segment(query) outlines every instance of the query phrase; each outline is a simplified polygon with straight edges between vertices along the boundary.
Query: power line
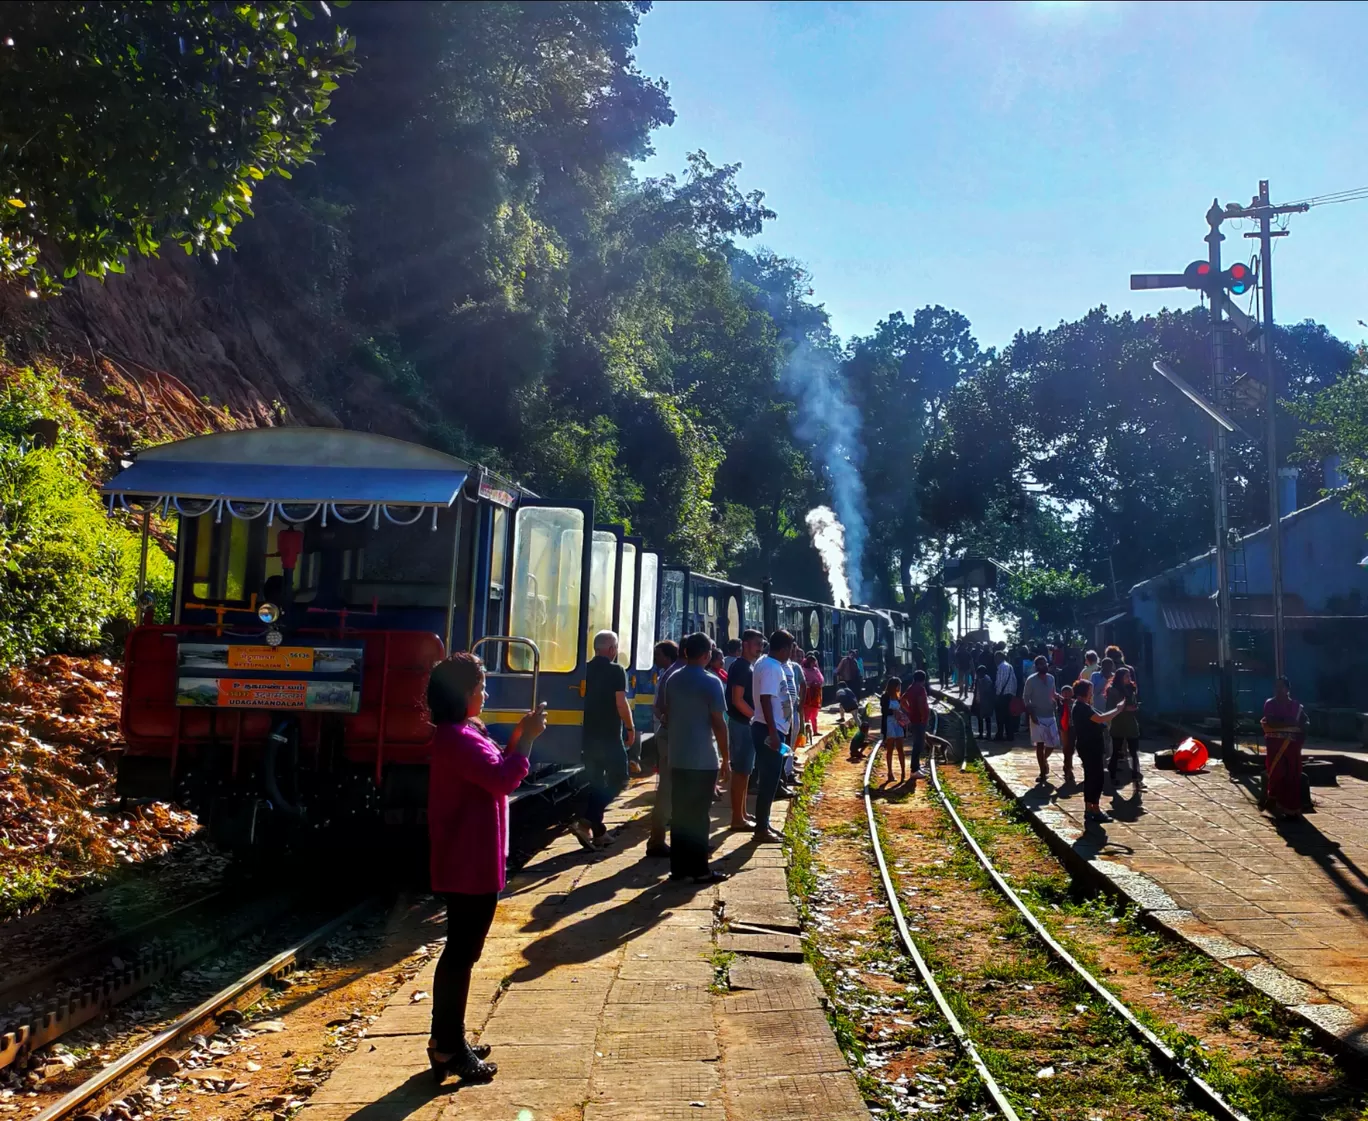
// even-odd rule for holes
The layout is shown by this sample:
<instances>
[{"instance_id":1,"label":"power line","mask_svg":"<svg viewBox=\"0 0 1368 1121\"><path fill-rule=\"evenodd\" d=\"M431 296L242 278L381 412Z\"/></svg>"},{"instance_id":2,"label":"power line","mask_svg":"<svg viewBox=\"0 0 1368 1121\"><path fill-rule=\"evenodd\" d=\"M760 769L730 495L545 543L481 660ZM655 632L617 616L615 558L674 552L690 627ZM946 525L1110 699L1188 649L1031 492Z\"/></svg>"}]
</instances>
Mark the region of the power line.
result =
<instances>
[{"instance_id":1,"label":"power line","mask_svg":"<svg viewBox=\"0 0 1368 1121\"><path fill-rule=\"evenodd\" d=\"M1310 206L1355 201L1368 198L1368 185L1357 188L1334 192L1297 201L1296 205L1304 204Z\"/></svg>"}]
</instances>

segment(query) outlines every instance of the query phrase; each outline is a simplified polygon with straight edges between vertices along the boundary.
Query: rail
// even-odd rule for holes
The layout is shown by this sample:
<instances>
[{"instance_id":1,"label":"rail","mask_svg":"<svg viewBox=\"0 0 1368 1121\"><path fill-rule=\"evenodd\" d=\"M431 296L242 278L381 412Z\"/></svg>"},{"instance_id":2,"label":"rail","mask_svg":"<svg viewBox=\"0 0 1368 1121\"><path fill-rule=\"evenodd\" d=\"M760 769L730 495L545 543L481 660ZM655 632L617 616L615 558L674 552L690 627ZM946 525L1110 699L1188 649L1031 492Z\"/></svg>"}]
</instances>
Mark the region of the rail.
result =
<instances>
[{"instance_id":1,"label":"rail","mask_svg":"<svg viewBox=\"0 0 1368 1121\"><path fill-rule=\"evenodd\" d=\"M0 1006L0 1069L4 1069L80 1027L254 929L273 922L287 911L291 901L285 896L258 898L231 916L216 914L228 898L224 891L204 897L94 945L72 952L59 960L7 982L0 994L6 1008L53 990L38 1006L11 1016ZM135 939L149 944L137 950ZM125 959L113 965L114 957Z\"/></svg>"},{"instance_id":2,"label":"rail","mask_svg":"<svg viewBox=\"0 0 1368 1121\"><path fill-rule=\"evenodd\" d=\"M352 907L315 930L293 945L250 971L182 1016L168 1027L102 1070L34 1117L30 1121L60 1121L73 1115L113 1086L127 1079L140 1067L158 1055L186 1041L199 1029L225 1010L250 1001L255 991L291 970L297 962L339 930L372 908L376 900L369 899Z\"/></svg>"},{"instance_id":3,"label":"rail","mask_svg":"<svg viewBox=\"0 0 1368 1121\"><path fill-rule=\"evenodd\" d=\"M1057 960L1072 970L1111 1011L1121 1018L1130 1030L1154 1051L1168 1068L1187 1082L1215 1115L1233 1121L1249 1121L1248 1117L1231 1104L1184 1062L1181 1057L1156 1034L1142 1023L1131 1009L1100 982L1061 944L1054 938L1036 914L1026 905L998 871L960 817L941 783L935 758L934 743L950 747L949 741L938 735L928 735L928 740L933 742L928 753L931 778L941 804L964 840L997 889L1012 905L1035 934ZM866 772L866 802L869 806L868 778L876 752L871 752L870 764ZM938 699L954 708L953 702L942 694ZM964 714L956 712L956 718L963 722Z\"/></svg>"},{"instance_id":4,"label":"rail","mask_svg":"<svg viewBox=\"0 0 1368 1121\"><path fill-rule=\"evenodd\" d=\"M1009 1121L1020 1121L1002 1089L985 1064L972 1040L955 1015L911 935L884 856L874 812L870 783L873 765L881 745L870 752L864 775L863 795L870 838L883 886L900 939L941 1012L961 1049L969 1059L1000 1112Z\"/></svg>"}]
</instances>

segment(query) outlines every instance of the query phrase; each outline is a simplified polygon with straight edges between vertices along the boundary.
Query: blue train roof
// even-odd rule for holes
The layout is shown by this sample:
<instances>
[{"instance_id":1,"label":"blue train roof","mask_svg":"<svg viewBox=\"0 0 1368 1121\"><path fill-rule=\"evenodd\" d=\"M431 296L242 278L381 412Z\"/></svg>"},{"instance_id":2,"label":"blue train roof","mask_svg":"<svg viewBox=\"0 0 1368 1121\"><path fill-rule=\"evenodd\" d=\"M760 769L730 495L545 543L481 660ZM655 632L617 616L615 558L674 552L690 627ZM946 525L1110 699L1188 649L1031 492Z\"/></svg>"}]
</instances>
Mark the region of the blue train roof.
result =
<instances>
[{"instance_id":1,"label":"blue train roof","mask_svg":"<svg viewBox=\"0 0 1368 1121\"><path fill-rule=\"evenodd\" d=\"M141 451L135 461L101 488L111 501L135 498L178 505L182 500L255 506L244 514L228 506L228 512L250 517L258 516L262 505L439 508L450 507L470 476L480 472L474 465L432 449L376 434L334 429L279 427L224 432L172 442ZM506 483L495 498L513 502L521 489Z\"/></svg>"}]
</instances>

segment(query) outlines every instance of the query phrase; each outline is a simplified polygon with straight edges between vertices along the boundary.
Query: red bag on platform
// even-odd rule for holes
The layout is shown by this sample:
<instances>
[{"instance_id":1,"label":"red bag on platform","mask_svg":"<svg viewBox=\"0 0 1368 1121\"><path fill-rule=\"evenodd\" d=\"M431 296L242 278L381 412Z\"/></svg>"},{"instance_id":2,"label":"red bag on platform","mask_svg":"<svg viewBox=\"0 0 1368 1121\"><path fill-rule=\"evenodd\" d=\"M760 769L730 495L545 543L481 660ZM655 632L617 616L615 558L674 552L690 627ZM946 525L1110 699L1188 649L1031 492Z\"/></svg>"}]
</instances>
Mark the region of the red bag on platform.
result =
<instances>
[{"instance_id":1,"label":"red bag on platform","mask_svg":"<svg viewBox=\"0 0 1368 1121\"><path fill-rule=\"evenodd\" d=\"M1209 755L1207 747L1200 741L1189 736L1175 750L1173 756L1175 770L1182 773L1194 773L1199 771L1208 763Z\"/></svg>"}]
</instances>

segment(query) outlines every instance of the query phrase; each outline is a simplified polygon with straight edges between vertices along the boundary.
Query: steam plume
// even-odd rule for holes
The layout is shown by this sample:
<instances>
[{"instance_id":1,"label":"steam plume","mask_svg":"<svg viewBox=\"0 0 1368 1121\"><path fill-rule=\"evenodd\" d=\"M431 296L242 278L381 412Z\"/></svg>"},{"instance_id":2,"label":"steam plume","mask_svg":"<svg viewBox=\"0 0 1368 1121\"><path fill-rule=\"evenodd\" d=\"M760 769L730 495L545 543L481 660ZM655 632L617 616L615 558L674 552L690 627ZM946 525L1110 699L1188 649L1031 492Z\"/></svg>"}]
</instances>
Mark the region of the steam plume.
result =
<instances>
[{"instance_id":1,"label":"steam plume","mask_svg":"<svg viewBox=\"0 0 1368 1121\"><path fill-rule=\"evenodd\" d=\"M794 435L811 445L814 455L825 470L831 485L836 528L843 531L845 596L838 595L833 566L826 566L834 595L847 604L866 601L863 584L863 554L867 538L867 500L860 469L864 457L860 414L848 399L838 378L835 359L829 351L815 348L804 339L795 349L783 374L783 385L798 407Z\"/></svg>"},{"instance_id":2,"label":"steam plume","mask_svg":"<svg viewBox=\"0 0 1368 1121\"><path fill-rule=\"evenodd\" d=\"M845 533L842 525L833 510L826 506L818 506L808 512L806 522L813 544L820 556L827 575L834 604L838 606L847 606L853 602L846 571Z\"/></svg>"}]
</instances>

